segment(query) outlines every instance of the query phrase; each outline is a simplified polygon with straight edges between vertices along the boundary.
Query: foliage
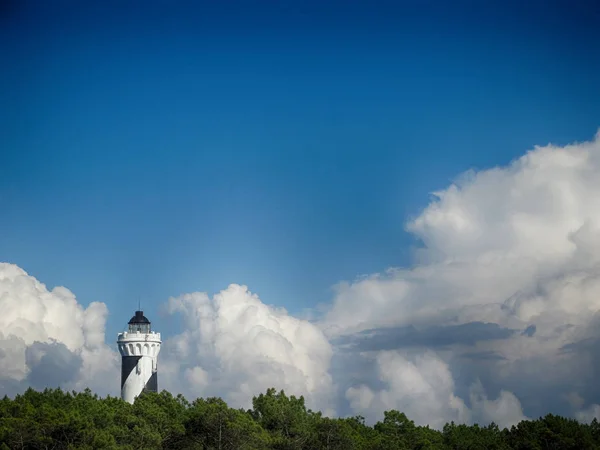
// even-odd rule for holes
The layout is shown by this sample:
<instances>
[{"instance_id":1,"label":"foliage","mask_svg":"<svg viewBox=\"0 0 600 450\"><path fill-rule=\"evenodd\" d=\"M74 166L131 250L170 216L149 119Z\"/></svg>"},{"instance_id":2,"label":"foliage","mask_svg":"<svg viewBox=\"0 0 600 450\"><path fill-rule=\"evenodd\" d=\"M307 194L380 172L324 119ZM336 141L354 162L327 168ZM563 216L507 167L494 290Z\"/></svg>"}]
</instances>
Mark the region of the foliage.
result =
<instances>
[{"instance_id":1,"label":"foliage","mask_svg":"<svg viewBox=\"0 0 600 450\"><path fill-rule=\"evenodd\" d=\"M346 418L330 418L306 408L304 397L287 396L284 391L270 390L253 398L251 410L232 409L220 398L196 399L190 403L181 395L174 397L166 391L159 393L144 393L131 405L115 397L100 398L88 390L79 393L48 389L41 392L30 389L12 399L5 397L0 400L0 449L118 449L279 450L390 450L394 449L445 450L480 450L593 449L600 448L600 424L595 420L589 425L551 414L534 421L523 421L510 429L501 430L495 423L485 426L447 423L441 431L417 425L403 413L395 410L385 412L383 420L370 427L361 416Z\"/></svg>"}]
</instances>

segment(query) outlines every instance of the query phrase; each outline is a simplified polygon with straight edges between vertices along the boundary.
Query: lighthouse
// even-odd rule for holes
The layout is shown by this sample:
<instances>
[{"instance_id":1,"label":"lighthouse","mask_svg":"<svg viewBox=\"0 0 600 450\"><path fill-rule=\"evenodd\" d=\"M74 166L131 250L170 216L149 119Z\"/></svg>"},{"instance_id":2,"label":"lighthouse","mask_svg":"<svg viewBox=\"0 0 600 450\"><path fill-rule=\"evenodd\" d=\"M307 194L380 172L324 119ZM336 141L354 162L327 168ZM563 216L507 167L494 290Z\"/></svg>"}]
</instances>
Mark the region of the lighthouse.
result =
<instances>
[{"instance_id":1,"label":"lighthouse","mask_svg":"<svg viewBox=\"0 0 600 450\"><path fill-rule=\"evenodd\" d=\"M157 369L157 361L161 343L160 333L152 332L151 327L151 322L144 316L143 311L138 310L128 323L128 330L118 334L117 344L122 357L121 384L121 398L129 403L133 403L137 397L144 391L158 392Z\"/></svg>"}]
</instances>

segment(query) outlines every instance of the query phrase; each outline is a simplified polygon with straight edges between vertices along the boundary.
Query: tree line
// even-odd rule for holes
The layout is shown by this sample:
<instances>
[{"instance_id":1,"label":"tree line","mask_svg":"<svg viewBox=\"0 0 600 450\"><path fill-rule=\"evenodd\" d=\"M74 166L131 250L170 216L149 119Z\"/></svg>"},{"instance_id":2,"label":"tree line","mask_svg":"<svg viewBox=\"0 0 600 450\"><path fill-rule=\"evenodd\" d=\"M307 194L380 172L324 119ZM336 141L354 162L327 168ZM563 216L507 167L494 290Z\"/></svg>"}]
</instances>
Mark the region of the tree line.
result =
<instances>
[{"instance_id":1,"label":"tree line","mask_svg":"<svg viewBox=\"0 0 600 450\"><path fill-rule=\"evenodd\" d=\"M221 398L196 399L190 402L181 395L175 397L165 390L160 393L145 392L131 405L116 397L100 397L87 390L83 392L66 392L60 389L47 389L43 391L28 390L12 399L5 396L0 402L0 450L15 449L119 449L276 450L331 450L462 449L467 450L540 449L600 449L600 426L595 419L591 424L584 424L572 419L554 415L523 421L509 429L501 429L493 423L485 426L448 423L440 431L424 426L418 426L403 413L393 410L385 412L383 419L372 426L367 425L363 417L330 418L306 408L303 397L287 396L285 392L272 389L253 398L251 410L230 408Z\"/></svg>"}]
</instances>

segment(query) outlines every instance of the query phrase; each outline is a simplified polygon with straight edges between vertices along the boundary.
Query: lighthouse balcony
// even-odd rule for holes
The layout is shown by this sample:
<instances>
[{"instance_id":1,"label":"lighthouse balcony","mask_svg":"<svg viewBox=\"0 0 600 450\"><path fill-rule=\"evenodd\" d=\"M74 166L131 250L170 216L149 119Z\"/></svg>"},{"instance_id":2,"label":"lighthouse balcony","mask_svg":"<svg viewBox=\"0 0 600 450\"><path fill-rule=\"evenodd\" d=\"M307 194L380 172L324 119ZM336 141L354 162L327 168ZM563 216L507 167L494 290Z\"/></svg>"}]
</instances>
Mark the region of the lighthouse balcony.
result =
<instances>
[{"instance_id":1,"label":"lighthouse balcony","mask_svg":"<svg viewBox=\"0 0 600 450\"><path fill-rule=\"evenodd\" d=\"M148 342L161 343L161 333L155 332L143 333L139 331L134 332L122 332L118 334L118 343L139 342Z\"/></svg>"},{"instance_id":2,"label":"lighthouse balcony","mask_svg":"<svg viewBox=\"0 0 600 450\"><path fill-rule=\"evenodd\" d=\"M160 350L161 345L160 341L127 341L119 340L118 345L119 351L122 356L146 356L154 358L157 357Z\"/></svg>"}]
</instances>

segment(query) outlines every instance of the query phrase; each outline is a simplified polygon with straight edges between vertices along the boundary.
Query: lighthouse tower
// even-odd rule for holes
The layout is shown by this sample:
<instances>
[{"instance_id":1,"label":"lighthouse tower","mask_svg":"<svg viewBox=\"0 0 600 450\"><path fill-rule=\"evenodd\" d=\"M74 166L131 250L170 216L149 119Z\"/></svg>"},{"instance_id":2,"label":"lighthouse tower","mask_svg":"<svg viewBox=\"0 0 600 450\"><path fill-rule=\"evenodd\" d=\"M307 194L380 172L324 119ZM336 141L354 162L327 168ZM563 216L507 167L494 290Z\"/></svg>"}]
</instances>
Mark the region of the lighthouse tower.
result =
<instances>
[{"instance_id":1,"label":"lighthouse tower","mask_svg":"<svg viewBox=\"0 0 600 450\"><path fill-rule=\"evenodd\" d=\"M143 311L136 311L128 324L128 331L119 333L117 342L119 350L122 356L121 387L121 398L132 404L136 397L140 395L142 391L158 392L157 373L157 361L161 343L161 334L151 331L151 322L144 316Z\"/></svg>"}]
</instances>

